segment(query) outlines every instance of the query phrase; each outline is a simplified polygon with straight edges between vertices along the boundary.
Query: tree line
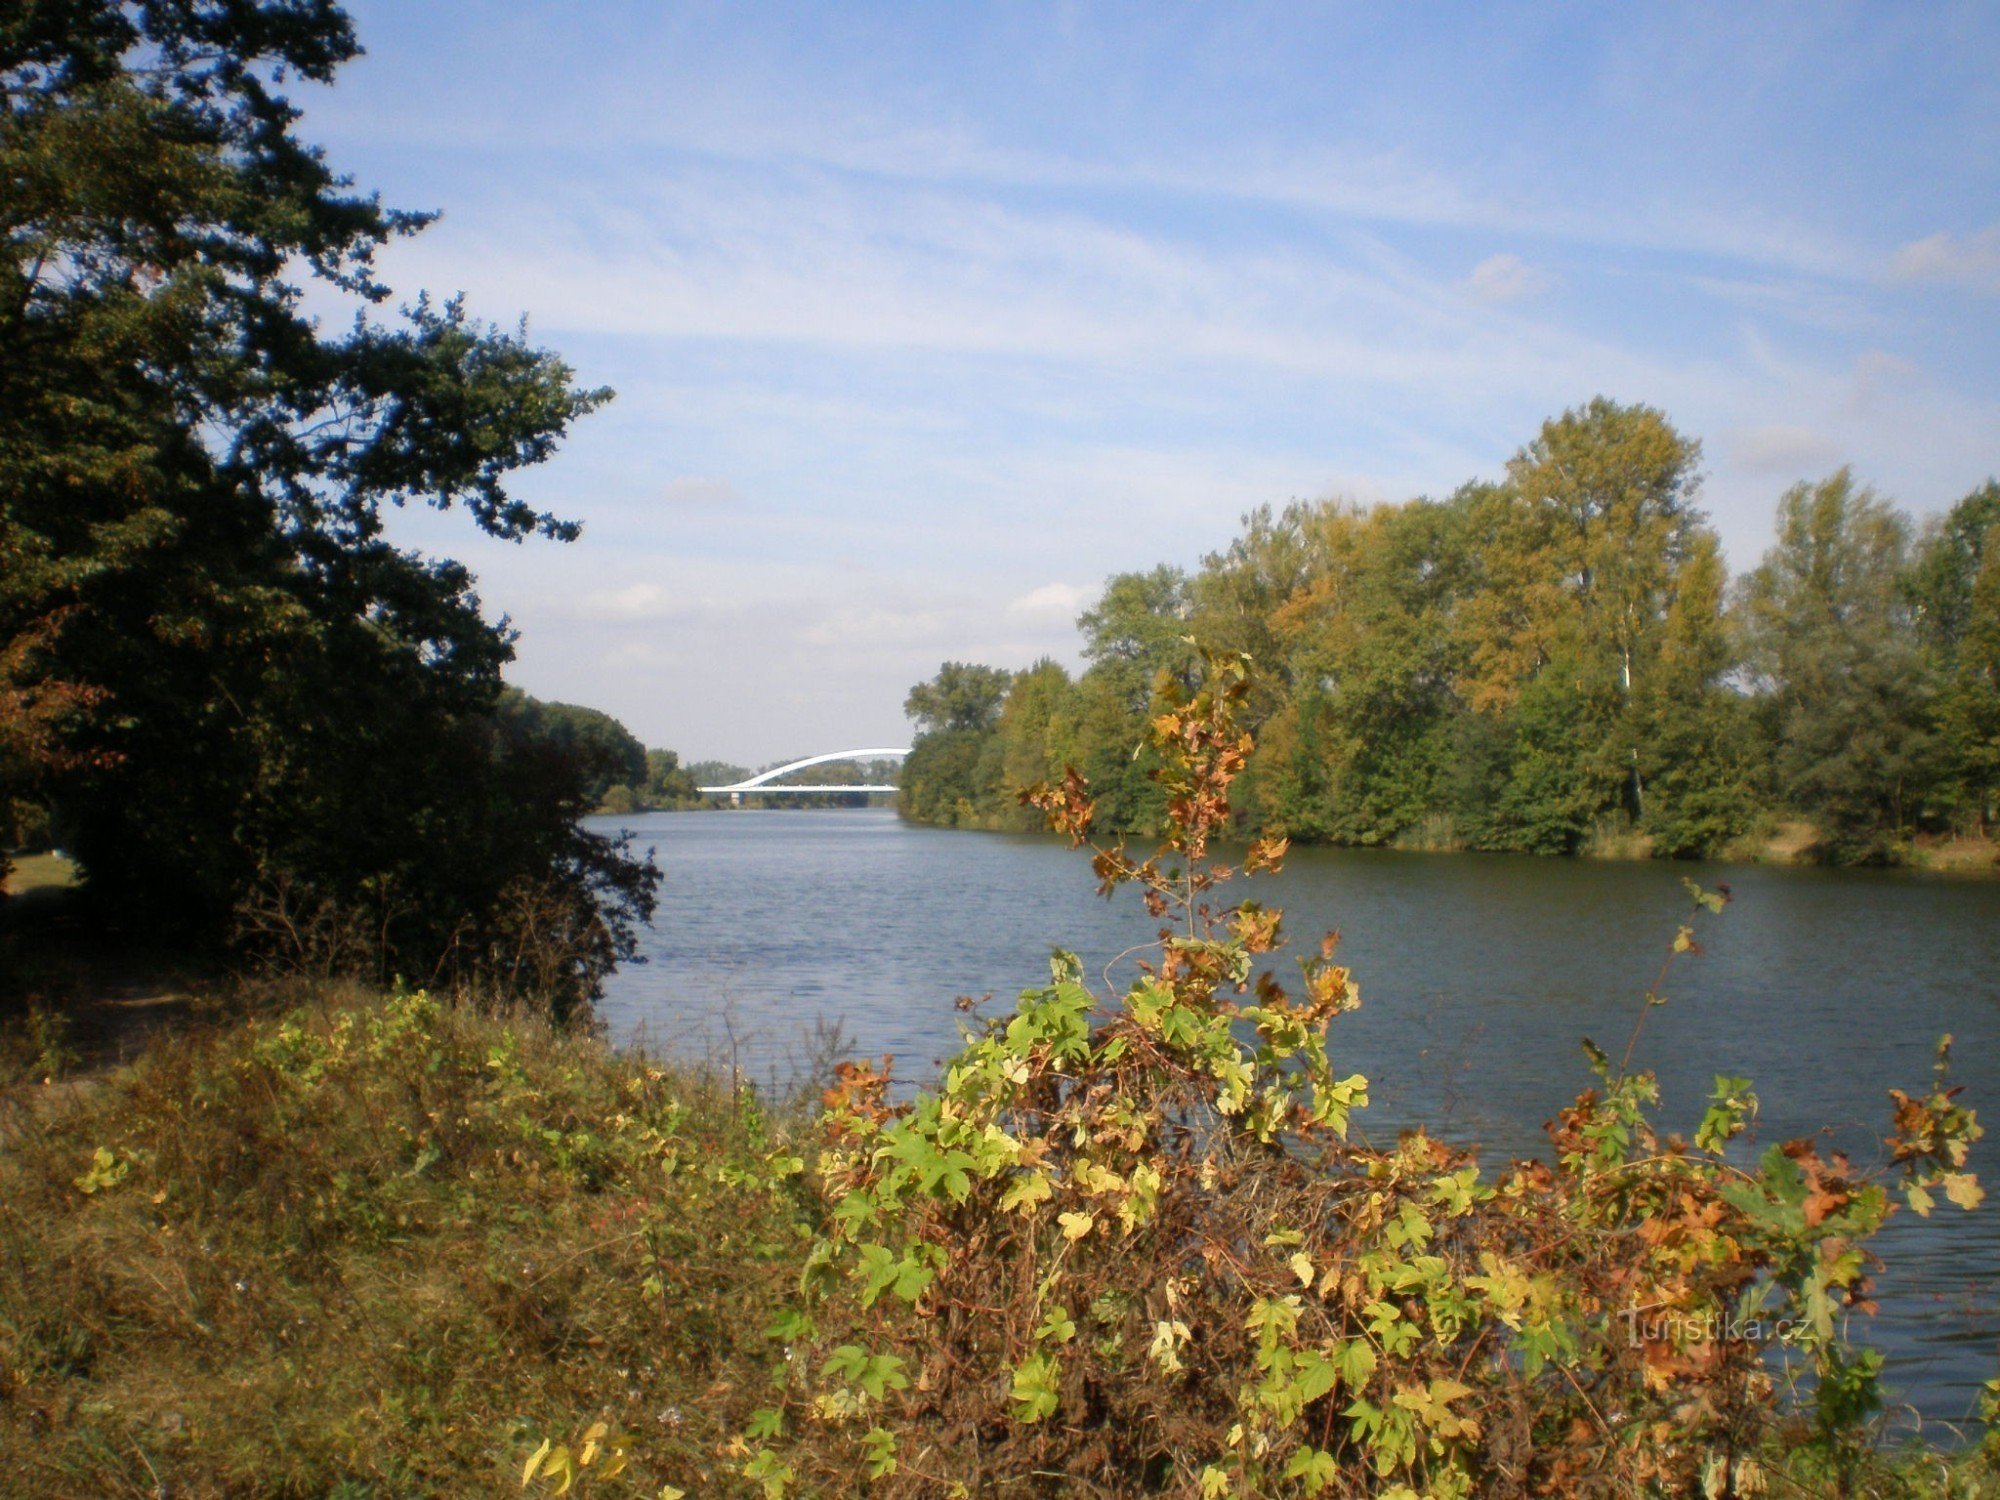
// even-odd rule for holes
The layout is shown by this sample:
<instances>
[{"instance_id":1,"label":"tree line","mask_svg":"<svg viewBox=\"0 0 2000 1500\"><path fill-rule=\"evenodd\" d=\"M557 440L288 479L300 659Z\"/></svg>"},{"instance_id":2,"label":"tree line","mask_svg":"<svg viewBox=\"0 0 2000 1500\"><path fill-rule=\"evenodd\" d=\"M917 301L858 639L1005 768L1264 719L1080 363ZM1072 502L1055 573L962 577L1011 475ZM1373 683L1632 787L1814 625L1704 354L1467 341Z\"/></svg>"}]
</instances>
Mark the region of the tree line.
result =
<instances>
[{"instance_id":1,"label":"tree line","mask_svg":"<svg viewBox=\"0 0 2000 1500\"><path fill-rule=\"evenodd\" d=\"M1149 701L1162 678L1192 688L1203 650L1248 653L1256 667L1249 713L1259 747L1235 795L1242 824L1314 842L1552 853L1621 852L1715 857L1784 831L1799 848L1835 862L1901 862L1923 841L1990 833L2000 781L2000 485L1989 482L1922 527L1844 469L1780 498L1774 543L1752 570L1732 580L1698 497L1701 446L1655 409L1598 399L1546 422L1497 480L1472 481L1447 497L1368 507L1327 501L1251 512L1236 539L1190 572L1169 565L1115 576L1079 622L1087 668L1076 678L1051 659L1019 671L955 662L912 690L905 708L920 730L903 775L902 809L918 821L995 829L1037 826L1017 792L1074 767L1090 780L1106 826L1152 833L1164 825L1164 798L1142 745Z\"/></svg>"}]
</instances>

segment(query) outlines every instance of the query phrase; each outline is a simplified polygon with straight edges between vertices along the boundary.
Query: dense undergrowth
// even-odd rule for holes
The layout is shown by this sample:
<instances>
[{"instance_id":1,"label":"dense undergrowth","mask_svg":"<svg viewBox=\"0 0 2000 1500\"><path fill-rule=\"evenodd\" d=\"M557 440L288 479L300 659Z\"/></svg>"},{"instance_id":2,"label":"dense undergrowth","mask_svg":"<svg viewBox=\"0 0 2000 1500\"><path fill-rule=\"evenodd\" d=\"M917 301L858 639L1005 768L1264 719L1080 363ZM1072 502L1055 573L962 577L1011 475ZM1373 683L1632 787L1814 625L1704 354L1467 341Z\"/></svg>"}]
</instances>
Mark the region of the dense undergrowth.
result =
<instances>
[{"instance_id":1,"label":"dense undergrowth","mask_svg":"<svg viewBox=\"0 0 2000 1500\"><path fill-rule=\"evenodd\" d=\"M730 1437L763 1396L766 1309L794 1287L812 1214L789 1133L724 1079L613 1052L598 1041L405 993L363 1003L359 995L156 1039L136 1066L98 1079L14 1086L0 1110L0 1493L26 1495L389 1497L507 1493L540 1442L574 1446L600 1420L630 1441L620 1494L713 1493Z\"/></svg>"}]
</instances>

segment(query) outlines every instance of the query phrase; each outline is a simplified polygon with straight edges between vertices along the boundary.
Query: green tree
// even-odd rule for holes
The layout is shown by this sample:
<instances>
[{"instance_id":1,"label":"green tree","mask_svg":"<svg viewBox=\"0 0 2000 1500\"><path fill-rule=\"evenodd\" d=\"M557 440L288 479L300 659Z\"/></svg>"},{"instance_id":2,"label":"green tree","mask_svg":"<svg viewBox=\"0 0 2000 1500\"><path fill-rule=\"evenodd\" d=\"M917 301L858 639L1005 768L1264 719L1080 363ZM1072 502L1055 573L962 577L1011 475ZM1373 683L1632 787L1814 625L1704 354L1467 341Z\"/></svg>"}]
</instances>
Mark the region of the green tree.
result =
<instances>
[{"instance_id":1,"label":"green tree","mask_svg":"<svg viewBox=\"0 0 2000 1500\"><path fill-rule=\"evenodd\" d=\"M1758 808L1754 731L1748 701L1728 683L1736 667L1736 650L1726 616L1727 573L1713 537L1698 537L1680 574L1664 620L1657 663L1636 695L1636 719L1641 728L1639 768L1647 791L1642 826L1661 855L1688 857L1714 856L1754 824Z\"/></svg>"},{"instance_id":2,"label":"green tree","mask_svg":"<svg viewBox=\"0 0 2000 1500\"><path fill-rule=\"evenodd\" d=\"M1135 727L1145 713L1158 676L1163 672L1187 686L1197 676L1198 654L1190 638L1190 583L1183 570L1162 564L1148 572L1121 573L1109 579L1099 601L1077 621L1084 638L1083 655L1092 663L1091 672L1129 706Z\"/></svg>"},{"instance_id":3,"label":"green tree","mask_svg":"<svg viewBox=\"0 0 2000 1500\"><path fill-rule=\"evenodd\" d=\"M1836 858L1859 860L1887 858L1909 830L1934 769L1933 746L1926 729L1932 686L1920 653L1904 581L1910 537L1908 519L1842 469L1823 482L1795 486L1780 499L1777 543L1742 585L1741 607L1749 637L1749 665L1762 692L1761 710L1774 751L1774 778L1793 809L1820 825Z\"/></svg>"},{"instance_id":4,"label":"green tree","mask_svg":"<svg viewBox=\"0 0 2000 1500\"><path fill-rule=\"evenodd\" d=\"M491 536L573 538L578 528L511 495L508 475L541 459L608 392L580 390L559 358L424 297L388 318L375 253L428 221L353 191L294 130L300 114L280 90L291 77L326 83L358 49L348 17L330 3L62 0L0 11L0 497L0 690L44 705L49 732L4 752L5 795L50 805L98 892L127 914L220 936L250 898L281 888L344 911L377 935L376 961L421 974L443 965L511 982L520 921L567 934L566 984L586 992L650 906L651 876L616 847L573 827L588 773L574 756L495 716L511 637L483 619L466 570L392 544L383 513L409 503L462 508ZM308 309L305 282L356 309L347 331L330 335Z\"/></svg>"},{"instance_id":5,"label":"green tree","mask_svg":"<svg viewBox=\"0 0 2000 1500\"><path fill-rule=\"evenodd\" d=\"M1990 481L1961 500L1925 535L1907 584L1926 658L1939 683L1933 723L1940 763L1939 810L1953 821L1984 833L1993 823L2000 798L2000 483Z\"/></svg>"},{"instance_id":6,"label":"green tree","mask_svg":"<svg viewBox=\"0 0 2000 1500\"><path fill-rule=\"evenodd\" d=\"M646 772L640 800L648 807L665 808L690 806L700 801L699 783L691 768L681 768L677 751L662 749L652 749L645 752Z\"/></svg>"},{"instance_id":7,"label":"green tree","mask_svg":"<svg viewBox=\"0 0 2000 1500\"><path fill-rule=\"evenodd\" d=\"M998 722L1000 806L995 809L1003 826L1035 830L1042 825L1038 813L1011 800L1022 790L1035 784L1060 779L1066 767L1078 757L1077 691L1069 673L1054 660L1045 657L1014 677Z\"/></svg>"},{"instance_id":8,"label":"green tree","mask_svg":"<svg viewBox=\"0 0 2000 1500\"><path fill-rule=\"evenodd\" d=\"M1325 567L1316 520L1324 508L1294 501L1278 513L1263 505L1243 516L1241 532L1224 551L1207 555L1186 589L1187 626L1180 634L1194 636L1209 650L1250 656L1259 666L1247 715L1256 723L1270 717L1289 697L1291 686L1285 644L1278 617L1288 602L1308 588Z\"/></svg>"},{"instance_id":9,"label":"green tree","mask_svg":"<svg viewBox=\"0 0 2000 1500\"><path fill-rule=\"evenodd\" d=\"M1107 826L1143 831L1160 827L1165 801L1150 773L1156 764L1144 746L1146 715L1153 693L1164 679L1190 686L1198 676L1199 656L1191 637L1191 583L1183 569L1163 565L1149 571L1118 574L1108 580L1099 601L1079 618L1084 657L1091 663L1078 686L1078 767L1095 788Z\"/></svg>"},{"instance_id":10,"label":"green tree","mask_svg":"<svg viewBox=\"0 0 2000 1500\"><path fill-rule=\"evenodd\" d=\"M992 732L966 728L932 730L918 735L905 761L897 801L903 813L914 820L951 827L991 827L998 826L1003 788L1000 771L1000 741Z\"/></svg>"},{"instance_id":11,"label":"green tree","mask_svg":"<svg viewBox=\"0 0 2000 1500\"><path fill-rule=\"evenodd\" d=\"M642 789L648 778L648 754L643 744L612 715L587 707L535 699L516 689L505 689L498 705L502 720L516 721L525 735L569 753L584 777L581 795L592 807L602 805L614 787Z\"/></svg>"},{"instance_id":12,"label":"green tree","mask_svg":"<svg viewBox=\"0 0 2000 1500\"><path fill-rule=\"evenodd\" d=\"M997 723L1011 677L1008 671L981 665L946 662L933 680L913 686L906 699L905 713L917 723L920 732L953 731L989 732Z\"/></svg>"},{"instance_id":13,"label":"green tree","mask_svg":"<svg viewBox=\"0 0 2000 1500\"><path fill-rule=\"evenodd\" d=\"M952 826L998 826L1001 821L1003 751L998 731L1013 674L986 666L947 661L931 681L915 685L908 694L904 712L917 723L918 731L902 770L898 803L904 814L917 820Z\"/></svg>"},{"instance_id":14,"label":"green tree","mask_svg":"<svg viewBox=\"0 0 2000 1500\"><path fill-rule=\"evenodd\" d=\"M1459 709L1456 681L1464 666L1453 620L1464 586L1462 516L1454 505L1423 501L1362 511L1340 505L1320 508L1309 523L1315 565L1312 577L1277 610L1273 624L1292 684L1294 725L1274 722L1267 746L1245 778L1251 806L1295 809L1275 825L1345 842L1375 844L1392 841L1440 807L1450 721ZM1306 754L1290 753L1295 737Z\"/></svg>"},{"instance_id":15,"label":"green tree","mask_svg":"<svg viewBox=\"0 0 2000 1500\"><path fill-rule=\"evenodd\" d=\"M1693 501L1699 485L1700 444L1683 436L1654 407L1624 406L1600 397L1543 425L1538 437L1509 464L1509 482L1520 496L1534 535L1538 571L1556 584L1561 599L1567 655L1608 656L1618 685L1620 710L1609 732L1627 765L1631 816L1645 816L1638 724L1625 709L1657 661L1664 627L1680 572L1705 533L1704 517ZM1586 665L1579 676L1594 677L1597 671Z\"/></svg>"}]
</instances>

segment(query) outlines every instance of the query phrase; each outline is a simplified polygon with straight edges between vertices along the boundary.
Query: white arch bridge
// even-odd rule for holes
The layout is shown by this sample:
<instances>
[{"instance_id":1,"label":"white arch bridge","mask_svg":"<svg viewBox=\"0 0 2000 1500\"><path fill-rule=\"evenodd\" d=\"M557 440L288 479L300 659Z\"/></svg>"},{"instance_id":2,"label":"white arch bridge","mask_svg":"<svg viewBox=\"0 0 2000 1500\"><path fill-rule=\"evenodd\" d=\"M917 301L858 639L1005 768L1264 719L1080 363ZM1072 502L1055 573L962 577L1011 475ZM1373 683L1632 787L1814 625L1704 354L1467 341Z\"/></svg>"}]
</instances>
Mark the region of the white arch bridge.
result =
<instances>
[{"instance_id":1,"label":"white arch bridge","mask_svg":"<svg viewBox=\"0 0 2000 1500\"><path fill-rule=\"evenodd\" d=\"M696 789L707 795L729 795L733 801L739 801L743 793L756 793L762 795L802 795L832 793L894 793L898 788L888 785L776 784L777 779L799 770L828 762L897 759L907 757L909 747L874 747L832 752L809 757L771 769L741 782L723 786L706 786Z\"/></svg>"}]
</instances>

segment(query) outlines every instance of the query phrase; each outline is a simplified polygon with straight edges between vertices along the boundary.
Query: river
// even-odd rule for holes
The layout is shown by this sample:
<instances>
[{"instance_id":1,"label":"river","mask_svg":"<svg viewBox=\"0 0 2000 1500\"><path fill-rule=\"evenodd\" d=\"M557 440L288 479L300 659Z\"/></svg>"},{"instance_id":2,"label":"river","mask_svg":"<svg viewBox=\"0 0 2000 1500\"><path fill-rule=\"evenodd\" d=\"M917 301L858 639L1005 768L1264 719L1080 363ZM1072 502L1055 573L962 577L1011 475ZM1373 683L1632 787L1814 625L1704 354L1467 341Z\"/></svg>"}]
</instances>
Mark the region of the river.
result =
<instances>
[{"instance_id":1,"label":"river","mask_svg":"<svg viewBox=\"0 0 2000 1500\"><path fill-rule=\"evenodd\" d=\"M1660 1075L1665 1123L1690 1132L1716 1073L1752 1078L1761 1101L1760 1143L1826 1130L1861 1163L1880 1160L1890 1088L1926 1085L1938 1035L1954 1034L1954 1073L1990 1131L1973 1155L1994 1199L1970 1216L1944 1205L1927 1221L1898 1213L1875 1242L1885 1258L1880 1315L1855 1333L1886 1350L1896 1397L1926 1421L1965 1419L1981 1382L2000 1374L2000 891L2000 881L1889 872L1294 849L1283 874L1246 887L1286 911L1286 930L1301 949L1332 929L1362 989L1363 1009L1336 1021L1330 1044L1339 1067L1368 1075L1375 1103L1356 1122L1378 1142L1417 1120L1497 1161L1543 1149L1542 1123L1589 1081L1580 1037L1620 1054L1688 903L1681 880L1730 885L1733 903L1699 927L1703 953L1679 959L1633 1059ZM898 1077L926 1082L961 1035L956 996L993 994L992 1013L1044 978L1052 945L1078 951L1092 976L1155 930L1130 892L1099 900L1086 858L1055 840L910 826L886 808L653 814L618 820L656 851L667 879L641 964L614 975L600 1011L614 1037L736 1065L757 1081L783 1081L812 1062L837 1023L847 1056L896 1055Z\"/></svg>"}]
</instances>

